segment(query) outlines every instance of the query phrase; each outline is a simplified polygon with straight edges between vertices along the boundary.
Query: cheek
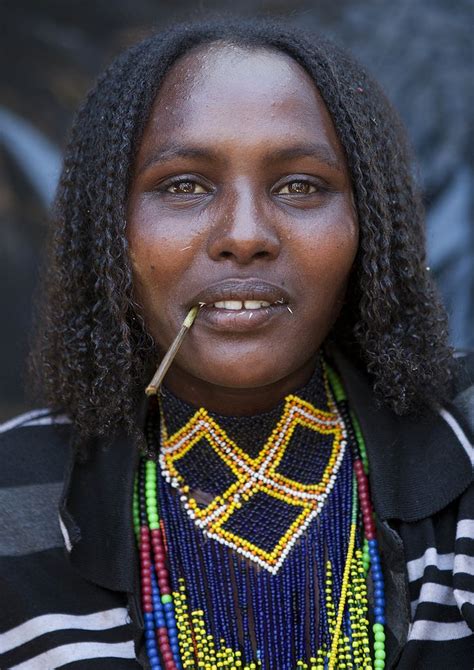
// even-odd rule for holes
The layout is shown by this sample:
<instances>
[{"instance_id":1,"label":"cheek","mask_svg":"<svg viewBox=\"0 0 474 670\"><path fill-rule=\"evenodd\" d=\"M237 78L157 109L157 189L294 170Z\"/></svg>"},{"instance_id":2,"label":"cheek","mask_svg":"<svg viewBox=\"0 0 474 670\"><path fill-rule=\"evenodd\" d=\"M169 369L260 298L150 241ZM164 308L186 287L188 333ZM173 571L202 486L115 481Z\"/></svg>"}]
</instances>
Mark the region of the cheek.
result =
<instances>
[{"instance_id":1,"label":"cheek","mask_svg":"<svg viewBox=\"0 0 474 670\"><path fill-rule=\"evenodd\" d=\"M198 246L202 230L195 222L185 227L176 225L176 221L157 211L151 199L134 204L129 209L127 236L129 253L133 276L133 290L135 299L141 310L148 331L160 347L167 348L176 334L181 319L179 291L184 276L188 273L193 253Z\"/></svg>"},{"instance_id":2,"label":"cheek","mask_svg":"<svg viewBox=\"0 0 474 670\"><path fill-rule=\"evenodd\" d=\"M167 283L175 271L173 254L164 252L164 247L156 236L134 227L130 231L128 235L130 260L132 269L134 297L144 318L147 329L152 335L156 342L159 342L161 335L166 329L167 316L164 308L167 303L167 297L169 290Z\"/></svg>"},{"instance_id":3,"label":"cheek","mask_svg":"<svg viewBox=\"0 0 474 670\"><path fill-rule=\"evenodd\" d=\"M349 208L343 211L319 221L306 239L302 240L300 259L300 273L301 281L305 283L307 288L307 293L310 297L310 308L314 312L315 318L321 318L323 314L336 316L340 309L345 293L347 281L358 249L358 226L353 211Z\"/></svg>"},{"instance_id":4,"label":"cheek","mask_svg":"<svg viewBox=\"0 0 474 670\"><path fill-rule=\"evenodd\" d=\"M135 292L143 302L143 300L149 290L155 291L161 284L161 274L163 267L163 263L166 259L166 255L161 254L161 247L154 240L140 234L133 234L129 236L129 246Z\"/></svg>"},{"instance_id":5,"label":"cheek","mask_svg":"<svg viewBox=\"0 0 474 670\"><path fill-rule=\"evenodd\" d=\"M165 220L160 219L159 224L157 217L145 207L133 212L129 219L129 226L127 234L135 287L136 292L144 298L148 292L154 295L166 293L168 284L172 284L173 280L185 265L185 254L181 249L187 245L183 238L173 233L177 228Z\"/></svg>"}]
</instances>

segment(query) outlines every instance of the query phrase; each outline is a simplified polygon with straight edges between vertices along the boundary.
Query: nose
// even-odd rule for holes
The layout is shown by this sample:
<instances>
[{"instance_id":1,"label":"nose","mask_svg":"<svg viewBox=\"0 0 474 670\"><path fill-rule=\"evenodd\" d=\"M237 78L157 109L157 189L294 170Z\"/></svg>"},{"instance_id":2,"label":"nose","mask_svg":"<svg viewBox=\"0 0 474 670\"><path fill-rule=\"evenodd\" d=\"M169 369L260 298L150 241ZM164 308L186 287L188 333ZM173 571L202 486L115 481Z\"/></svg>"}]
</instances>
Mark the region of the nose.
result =
<instances>
[{"instance_id":1,"label":"nose","mask_svg":"<svg viewBox=\"0 0 474 670\"><path fill-rule=\"evenodd\" d=\"M219 261L229 259L240 265L247 265L258 259L273 260L280 254L280 240L275 225L260 198L250 187L242 187L232 194L222 197L216 221L212 228L208 244L208 254L214 260Z\"/></svg>"}]
</instances>

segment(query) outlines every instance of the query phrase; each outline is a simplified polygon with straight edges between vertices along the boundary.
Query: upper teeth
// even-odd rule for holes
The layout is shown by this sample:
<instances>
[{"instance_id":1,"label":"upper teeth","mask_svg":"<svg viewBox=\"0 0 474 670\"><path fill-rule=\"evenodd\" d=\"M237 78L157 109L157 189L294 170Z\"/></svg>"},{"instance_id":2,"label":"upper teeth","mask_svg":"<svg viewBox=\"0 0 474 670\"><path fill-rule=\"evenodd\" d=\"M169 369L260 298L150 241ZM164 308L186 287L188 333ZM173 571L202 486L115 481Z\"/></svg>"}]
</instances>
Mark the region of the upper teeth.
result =
<instances>
[{"instance_id":1,"label":"upper teeth","mask_svg":"<svg viewBox=\"0 0 474 670\"><path fill-rule=\"evenodd\" d=\"M270 306L269 302L257 300L247 300L243 301L235 300L227 300L223 301L219 301L214 303L214 308L233 310L238 310L247 309L252 310Z\"/></svg>"}]
</instances>

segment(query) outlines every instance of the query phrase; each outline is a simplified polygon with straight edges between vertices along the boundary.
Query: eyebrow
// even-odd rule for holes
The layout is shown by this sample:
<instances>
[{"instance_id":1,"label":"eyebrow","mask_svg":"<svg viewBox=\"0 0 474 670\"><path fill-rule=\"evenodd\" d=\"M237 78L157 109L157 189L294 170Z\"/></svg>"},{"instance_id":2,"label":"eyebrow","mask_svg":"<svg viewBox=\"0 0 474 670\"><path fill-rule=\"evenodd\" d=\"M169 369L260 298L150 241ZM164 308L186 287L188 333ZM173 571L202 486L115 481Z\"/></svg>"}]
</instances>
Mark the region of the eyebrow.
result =
<instances>
[{"instance_id":1,"label":"eyebrow","mask_svg":"<svg viewBox=\"0 0 474 670\"><path fill-rule=\"evenodd\" d=\"M316 159L316 160L340 171L343 170L342 164L337 158L334 152L328 144L322 143L307 143L299 145L292 146L285 148L279 149L271 153L271 157L276 160L289 160L307 157Z\"/></svg>"},{"instance_id":2,"label":"eyebrow","mask_svg":"<svg viewBox=\"0 0 474 670\"><path fill-rule=\"evenodd\" d=\"M330 146L324 143L304 143L306 144L295 145L274 150L268 152L267 157L271 160L289 161L294 159L307 157L316 159L317 161L325 164L332 168L343 171L342 163L338 160ZM147 170L151 165L160 164L178 158L186 158L203 159L208 161L217 159L217 153L209 149L203 148L196 146L189 146L175 143L161 148L150 155L139 169L139 175Z\"/></svg>"},{"instance_id":3,"label":"eyebrow","mask_svg":"<svg viewBox=\"0 0 474 670\"><path fill-rule=\"evenodd\" d=\"M216 157L215 152L203 148L178 144L171 144L156 151L151 154L139 169L139 175L145 171L152 165L163 163L178 158L197 158L211 160Z\"/></svg>"}]
</instances>

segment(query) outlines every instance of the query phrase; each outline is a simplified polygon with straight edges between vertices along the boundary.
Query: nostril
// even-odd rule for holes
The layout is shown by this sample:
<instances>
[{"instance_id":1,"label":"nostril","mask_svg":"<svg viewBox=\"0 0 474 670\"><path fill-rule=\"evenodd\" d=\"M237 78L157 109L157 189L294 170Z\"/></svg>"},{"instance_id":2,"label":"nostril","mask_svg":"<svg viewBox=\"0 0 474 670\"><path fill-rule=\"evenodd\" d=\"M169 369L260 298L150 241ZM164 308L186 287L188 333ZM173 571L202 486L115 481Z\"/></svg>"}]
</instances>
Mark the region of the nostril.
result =
<instances>
[{"instance_id":1,"label":"nostril","mask_svg":"<svg viewBox=\"0 0 474 670\"><path fill-rule=\"evenodd\" d=\"M226 259L231 257L232 255L232 253L227 251L224 251L220 253L221 257L226 258Z\"/></svg>"},{"instance_id":2,"label":"nostril","mask_svg":"<svg viewBox=\"0 0 474 670\"><path fill-rule=\"evenodd\" d=\"M255 253L254 257L259 258L266 257L268 254L268 252L266 251L262 251Z\"/></svg>"}]
</instances>

